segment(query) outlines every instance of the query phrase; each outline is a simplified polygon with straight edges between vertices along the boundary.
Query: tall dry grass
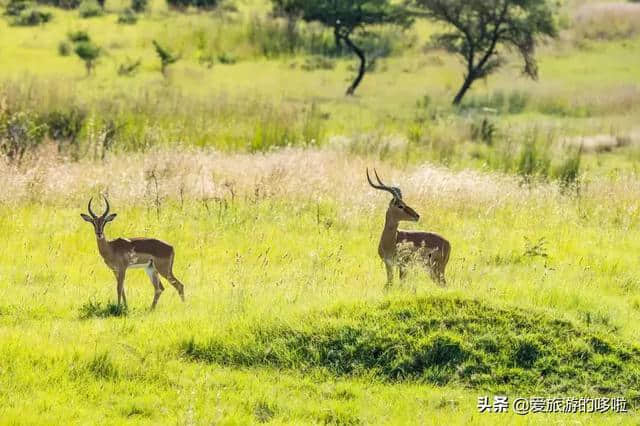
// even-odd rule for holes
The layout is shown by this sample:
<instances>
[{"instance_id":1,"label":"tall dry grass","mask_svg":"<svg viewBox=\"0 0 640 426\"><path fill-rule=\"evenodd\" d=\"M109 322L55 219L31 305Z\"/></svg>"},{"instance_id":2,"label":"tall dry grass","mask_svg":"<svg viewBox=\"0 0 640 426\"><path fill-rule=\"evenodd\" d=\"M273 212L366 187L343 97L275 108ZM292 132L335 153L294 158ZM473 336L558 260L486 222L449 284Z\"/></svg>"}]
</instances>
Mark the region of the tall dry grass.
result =
<instances>
[{"instance_id":1,"label":"tall dry grass","mask_svg":"<svg viewBox=\"0 0 640 426\"><path fill-rule=\"evenodd\" d=\"M400 168L372 158L348 154L337 148L312 149L288 148L266 153L227 153L195 148L177 150L156 148L144 153L108 155L104 161L83 160L76 162L66 161L51 147L42 150L28 162L18 166L0 161L0 187L9 189L0 193L0 203L15 203L30 201L57 204L77 203L82 207L87 198L100 192L107 194L117 202L144 203L156 198L168 200L199 200L203 202L233 198L246 199L282 198L338 202L358 213L371 207L372 200L380 200L365 183L365 167L376 167L385 181L401 186L408 202L444 205L456 207L471 203L489 208L506 203L544 203L567 199L556 183L536 183L524 186L520 177L493 172L469 170L456 171L430 163ZM587 179L579 194L582 200L640 200L640 183L634 175L622 175L614 179Z\"/></svg>"},{"instance_id":2,"label":"tall dry grass","mask_svg":"<svg viewBox=\"0 0 640 426\"><path fill-rule=\"evenodd\" d=\"M574 30L579 37L589 39L601 39L606 40L631 37L640 33L640 4L636 3L612 2L604 3L588 3L578 8L574 14Z\"/></svg>"}]
</instances>

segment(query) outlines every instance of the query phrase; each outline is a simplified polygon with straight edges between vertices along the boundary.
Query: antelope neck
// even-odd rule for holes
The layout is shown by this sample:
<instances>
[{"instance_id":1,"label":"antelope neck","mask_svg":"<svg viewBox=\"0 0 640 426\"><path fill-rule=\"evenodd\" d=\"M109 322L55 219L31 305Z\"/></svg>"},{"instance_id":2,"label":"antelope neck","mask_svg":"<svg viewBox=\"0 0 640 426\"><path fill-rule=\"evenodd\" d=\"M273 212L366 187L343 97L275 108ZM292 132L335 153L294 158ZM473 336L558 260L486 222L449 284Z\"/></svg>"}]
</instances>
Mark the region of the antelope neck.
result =
<instances>
[{"instance_id":1,"label":"antelope neck","mask_svg":"<svg viewBox=\"0 0 640 426\"><path fill-rule=\"evenodd\" d=\"M96 235L97 243L100 254L104 257L106 254L107 256L111 254L111 248L107 241L105 236L104 233L100 236Z\"/></svg>"},{"instance_id":2,"label":"antelope neck","mask_svg":"<svg viewBox=\"0 0 640 426\"><path fill-rule=\"evenodd\" d=\"M381 252L385 254L384 258L395 253L396 248L397 232L399 224L398 221L391 218L389 213L387 213L385 224L381 237L379 246Z\"/></svg>"}]
</instances>

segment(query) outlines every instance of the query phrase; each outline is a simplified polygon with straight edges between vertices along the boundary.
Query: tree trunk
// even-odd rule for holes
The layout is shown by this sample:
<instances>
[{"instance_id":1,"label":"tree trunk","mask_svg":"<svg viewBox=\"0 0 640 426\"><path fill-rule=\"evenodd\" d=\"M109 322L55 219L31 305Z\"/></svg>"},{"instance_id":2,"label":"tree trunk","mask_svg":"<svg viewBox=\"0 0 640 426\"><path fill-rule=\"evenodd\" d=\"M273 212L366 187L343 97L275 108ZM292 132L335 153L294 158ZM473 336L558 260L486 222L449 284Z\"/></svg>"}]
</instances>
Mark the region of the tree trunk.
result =
<instances>
[{"instance_id":1,"label":"tree trunk","mask_svg":"<svg viewBox=\"0 0 640 426\"><path fill-rule=\"evenodd\" d=\"M334 30L334 35L336 52L336 56L341 56L342 54L342 46L341 37L340 35L337 27L335 27Z\"/></svg>"},{"instance_id":2,"label":"tree trunk","mask_svg":"<svg viewBox=\"0 0 640 426\"><path fill-rule=\"evenodd\" d=\"M346 92L346 96L352 96L362 80L366 71L366 59L364 51L355 45L348 36L343 37L343 38L348 47L357 55L360 60L360 63L358 73L354 81L349 87Z\"/></svg>"},{"instance_id":3,"label":"tree trunk","mask_svg":"<svg viewBox=\"0 0 640 426\"><path fill-rule=\"evenodd\" d=\"M462 99L468 90L471 86L474 80L475 80L471 73L465 77L465 80L462 86L456 95L453 101L453 105L459 105Z\"/></svg>"}]
</instances>

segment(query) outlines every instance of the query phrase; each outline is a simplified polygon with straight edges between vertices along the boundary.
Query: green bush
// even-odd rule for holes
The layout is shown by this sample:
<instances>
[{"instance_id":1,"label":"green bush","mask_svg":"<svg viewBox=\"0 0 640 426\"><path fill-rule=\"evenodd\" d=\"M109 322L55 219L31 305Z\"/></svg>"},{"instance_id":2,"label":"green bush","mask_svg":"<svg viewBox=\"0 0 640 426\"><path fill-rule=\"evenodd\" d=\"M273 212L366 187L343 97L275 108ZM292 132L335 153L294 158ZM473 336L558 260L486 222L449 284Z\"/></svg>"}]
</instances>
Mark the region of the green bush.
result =
<instances>
[{"instance_id":1,"label":"green bush","mask_svg":"<svg viewBox=\"0 0 640 426\"><path fill-rule=\"evenodd\" d=\"M25 0L10 0L6 6L5 15L10 16L18 17L22 12L32 7L31 1Z\"/></svg>"},{"instance_id":2,"label":"green bush","mask_svg":"<svg viewBox=\"0 0 640 426\"><path fill-rule=\"evenodd\" d=\"M117 23L122 24L129 25L133 25L137 23L138 18L137 16L133 10L129 8L127 8L119 14Z\"/></svg>"},{"instance_id":3,"label":"green bush","mask_svg":"<svg viewBox=\"0 0 640 426\"><path fill-rule=\"evenodd\" d=\"M100 16L103 14L103 9L96 0L83 0L81 4L79 5L78 10L79 14L81 18L88 18Z\"/></svg>"},{"instance_id":4,"label":"green bush","mask_svg":"<svg viewBox=\"0 0 640 426\"><path fill-rule=\"evenodd\" d=\"M81 41L76 44L74 51L78 57L84 61L88 76L91 73L96 64L97 60L101 54L101 48L89 41Z\"/></svg>"},{"instance_id":5,"label":"green bush","mask_svg":"<svg viewBox=\"0 0 640 426\"><path fill-rule=\"evenodd\" d=\"M222 52L224 53L219 54L217 58L220 63L223 64L227 64L229 65L234 64L238 61L237 60L233 55L227 52Z\"/></svg>"},{"instance_id":6,"label":"green bush","mask_svg":"<svg viewBox=\"0 0 640 426\"><path fill-rule=\"evenodd\" d=\"M167 0L168 6L172 9L179 10L183 11L190 7L205 10L209 10L213 9L218 6L220 0Z\"/></svg>"},{"instance_id":7,"label":"green bush","mask_svg":"<svg viewBox=\"0 0 640 426\"><path fill-rule=\"evenodd\" d=\"M67 36L70 41L74 43L83 42L89 42L90 38L89 34L85 31L81 30L73 32L69 32Z\"/></svg>"},{"instance_id":8,"label":"green bush","mask_svg":"<svg viewBox=\"0 0 640 426\"><path fill-rule=\"evenodd\" d=\"M131 0L131 6L130 6L133 11L137 13L141 13L145 12L148 6L148 0Z\"/></svg>"},{"instance_id":9,"label":"green bush","mask_svg":"<svg viewBox=\"0 0 640 426\"><path fill-rule=\"evenodd\" d=\"M65 110L55 110L45 114L41 119L46 123L48 131L49 138L57 142L59 151L63 151L68 147L72 147L76 148L79 141L79 136L83 128L84 123L88 115L86 111L77 107L73 107Z\"/></svg>"},{"instance_id":10,"label":"green bush","mask_svg":"<svg viewBox=\"0 0 640 426\"><path fill-rule=\"evenodd\" d=\"M47 130L47 126L39 121L35 114L28 112L18 112L14 113L5 110L0 112L0 151L10 162L20 162L27 152L37 147L42 141Z\"/></svg>"},{"instance_id":11,"label":"green bush","mask_svg":"<svg viewBox=\"0 0 640 426\"><path fill-rule=\"evenodd\" d=\"M34 26L43 24L49 22L52 18L52 14L49 12L45 12L37 9L27 8L29 9L22 10L19 15L12 20L12 25L21 26Z\"/></svg>"},{"instance_id":12,"label":"green bush","mask_svg":"<svg viewBox=\"0 0 640 426\"><path fill-rule=\"evenodd\" d=\"M80 4L82 0L37 0L37 3L41 4L60 8L65 9L76 9Z\"/></svg>"},{"instance_id":13,"label":"green bush","mask_svg":"<svg viewBox=\"0 0 640 426\"><path fill-rule=\"evenodd\" d=\"M72 50L71 44L65 41L61 41L58 45L58 54L61 56L68 56L71 54Z\"/></svg>"}]
</instances>

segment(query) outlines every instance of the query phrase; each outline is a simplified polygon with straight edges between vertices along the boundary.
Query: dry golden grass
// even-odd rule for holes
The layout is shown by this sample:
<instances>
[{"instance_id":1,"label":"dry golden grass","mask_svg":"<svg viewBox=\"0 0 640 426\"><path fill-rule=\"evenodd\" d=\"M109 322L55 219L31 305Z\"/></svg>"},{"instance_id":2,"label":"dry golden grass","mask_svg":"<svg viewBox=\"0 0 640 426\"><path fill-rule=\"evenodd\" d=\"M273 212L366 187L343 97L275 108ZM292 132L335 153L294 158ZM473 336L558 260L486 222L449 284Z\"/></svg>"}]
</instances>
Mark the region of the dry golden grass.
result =
<instances>
[{"instance_id":1,"label":"dry golden grass","mask_svg":"<svg viewBox=\"0 0 640 426\"><path fill-rule=\"evenodd\" d=\"M371 208L371 199L377 200L366 184L365 167L376 167L384 180L402 187L407 201L422 204L436 203L440 206L458 207L469 203L494 207L503 204L536 204L569 202L571 198L563 194L555 183L541 182L524 186L518 176L469 169L457 171L429 163L400 168L362 156L349 154L339 148L309 149L291 148L265 153L223 153L211 150L191 148L166 149L160 148L143 153L109 155L104 161L83 160L78 162L67 161L49 147L39 151L35 156L18 167L0 160L0 186L8 189L0 194L0 203L15 203L33 201L55 204L84 203L89 196L103 193L119 203L147 203L156 200L189 200L208 201L234 198L243 199L286 198L304 200L338 202L356 211ZM581 200L597 202L615 197L622 201L640 198L640 183L631 172L607 179L584 177L580 192Z\"/></svg>"},{"instance_id":2,"label":"dry golden grass","mask_svg":"<svg viewBox=\"0 0 640 426\"><path fill-rule=\"evenodd\" d=\"M66 161L50 151L44 155L42 150L35 158L18 167L0 162L0 186L12 189L0 194L0 202L6 202L37 199L46 202L65 202L103 192L117 200L138 201L154 196L157 182L159 196L174 199L209 199L235 197L284 197L338 201L361 207L366 206L371 195L365 181L365 167L376 167L385 181L401 185L407 198L455 203L463 202L490 203L546 198L557 193L552 185L539 185L532 189L523 190L516 177L470 170L455 171L428 163L402 170L336 149L313 149L290 148L272 152L259 154L223 153L209 150L191 149L155 149L145 153L111 155L103 162L86 160L75 162Z\"/></svg>"},{"instance_id":3,"label":"dry golden grass","mask_svg":"<svg viewBox=\"0 0 640 426\"><path fill-rule=\"evenodd\" d=\"M586 4L577 9L574 15L574 24L576 31L584 37L594 39L608 39L629 37L640 33L640 4L636 4L627 2L604 2Z\"/></svg>"}]
</instances>

